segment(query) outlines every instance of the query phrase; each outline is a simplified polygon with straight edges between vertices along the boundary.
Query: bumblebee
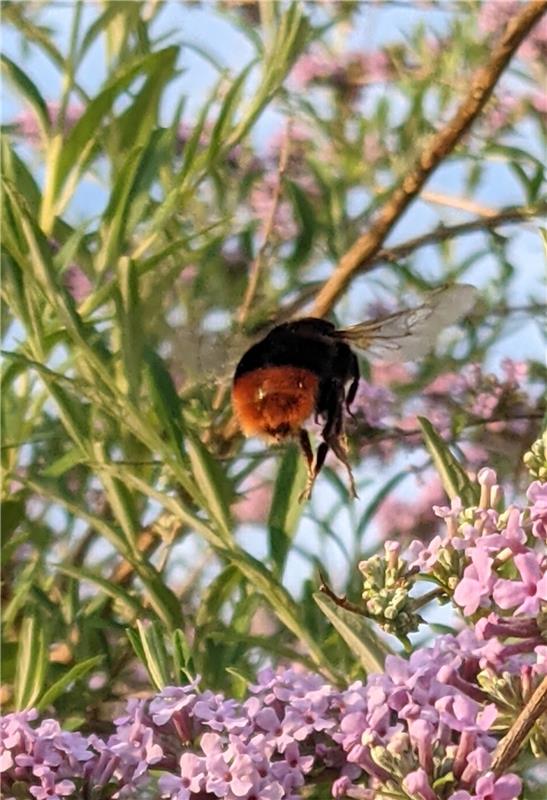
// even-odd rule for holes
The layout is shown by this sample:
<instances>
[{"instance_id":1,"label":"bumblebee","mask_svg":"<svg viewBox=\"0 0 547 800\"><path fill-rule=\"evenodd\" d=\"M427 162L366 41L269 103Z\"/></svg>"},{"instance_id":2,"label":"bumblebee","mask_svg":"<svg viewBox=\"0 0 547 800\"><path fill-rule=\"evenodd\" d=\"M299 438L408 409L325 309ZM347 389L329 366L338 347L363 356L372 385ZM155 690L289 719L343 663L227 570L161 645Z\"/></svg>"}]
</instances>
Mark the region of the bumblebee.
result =
<instances>
[{"instance_id":1,"label":"bumblebee","mask_svg":"<svg viewBox=\"0 0 547 800\"><path fill-rule=\"evenodd\" d=\"M442 329L455 322L471 309L476 300L477 290L468 284L459 284L432 291L421 306L341 329L323 319L308 317L278 325L243 355L236 367L232 387L232 403L235 416L244 436L257 436L273 444L297 438L307 463L309 477L301 499L309 499L315 481L324 464L327 454L331 450L348 471L351 497L358 497L348 456L345 434L345 419L356 396L360 375L358 359L351 346L387 361L413 361L432 349L437 335ZM308 432L303 425L313 415L317 423L322 424L321 441L314 456Z\"/></svg>"}]
</instances>

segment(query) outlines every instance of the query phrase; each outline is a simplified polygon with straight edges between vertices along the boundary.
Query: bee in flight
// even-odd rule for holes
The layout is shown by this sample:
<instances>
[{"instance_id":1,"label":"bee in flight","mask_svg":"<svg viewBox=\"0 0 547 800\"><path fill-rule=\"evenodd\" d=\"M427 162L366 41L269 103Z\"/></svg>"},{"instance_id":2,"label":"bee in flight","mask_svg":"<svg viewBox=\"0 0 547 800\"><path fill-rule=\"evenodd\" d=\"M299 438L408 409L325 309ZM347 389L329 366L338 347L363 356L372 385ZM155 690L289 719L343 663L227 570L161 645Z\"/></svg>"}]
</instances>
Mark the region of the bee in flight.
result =
<instances>
[{"instance_id":1,"label":"bee in flight","mask_svg":"<svg viewBox=\"0 0 547 800\"><path fill-rule=\"evenodd\" d=\"M389 362L413 361L431 350L440 331L466 314L476 302L477 290L472 285L459 284L441 288L430 293L421 306L341 329L322 319L309 317L278 325L243 355L236 367L232 387L232 405L237 422L246 437L257 436L269 442L277 443L297 438L307 463L308 471L307 485L300 499L309 499L315 481L330 449L347 469L352 497L357 497L352 471L348 458L344 429L345 413L351 413L351 406L355 398L360 377L358 360L351 347L362 350ZM312 414L322 424L321 441L314 456L309 436L304 424Z\"/></svg>"}]
</instances>

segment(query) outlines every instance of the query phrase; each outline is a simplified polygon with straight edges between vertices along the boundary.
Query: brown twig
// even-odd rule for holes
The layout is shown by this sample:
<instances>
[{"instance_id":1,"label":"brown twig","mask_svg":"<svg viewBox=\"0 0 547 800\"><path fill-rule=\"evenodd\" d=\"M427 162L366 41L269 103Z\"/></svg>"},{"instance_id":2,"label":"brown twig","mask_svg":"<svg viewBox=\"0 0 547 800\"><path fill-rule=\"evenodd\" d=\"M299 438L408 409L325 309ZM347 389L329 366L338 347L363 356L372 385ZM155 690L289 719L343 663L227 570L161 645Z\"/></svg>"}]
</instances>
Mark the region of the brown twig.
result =
<instances>
[{"instance_id":1,"label":"brown twig","mask_svg":"<svg viewBox=\"0 0 547 800\"><path fill-rule=\"evenodd\" d=\"M265 262L265 255L269 245L282 192L283 179L287 166L289 153L290 135L290 121L286 128L281 145L275 186L271 206L264 230L261 244L251 265L245 294L237 316L238 323L242 325L245 321L257 292L260 274Z\"/></svg>"},{"instance_id":2,"label":"brown twig","mask_svg":"<svg viewBox=\"0 0 547 800\"><path fill-rule=\"evenodd\" d=\"M504 209L489 217L482 216L478 218L450 226L440 225L432 231L393 247L379 250L367 265L367 269L381 262L393 262L407 256L416 249L433 244L437 244L459 236L470 234L482 230L491 230L507 223L516 222L544 214L547 210L547 201L533 207L511 207Z\"/></svg>"},{"instance_id":3,"label":"brown twig","mask_svg":"<svg viewBox=\"0 0 547 800\"><path fill-rule=\"evenodd\" d=\"M346 597L338 597L329 586L323 574L320 571L319 575L321 582L318 590L323 593L333 601L338 606L353 613L359 614L360 616L367 615L365 609L347 600Z\"/></svg>"},{"instance_id":4,"label":"brown twig","mask_svg":"<svg viewBox=\"0 0 547 800\"><path fill-rule=\"evenodd\" d=\"M472 213L482 217L492 217L496 216L497 210L467 198L448 195L443 193L430 190L423 190L420 194L420 199L426 202Z\"/></svg>"},{"instance_id":5,"label":"brown twig","mask_svg":"<svg viewBox=\"0 0 547 800\"><path fill-rule=\"evenodd\" d=\"M359 237L339 261L337 268L318 293L313 310L315 316L321 317L328 313L355 274L364 268L378 252L390 231L406 209L417 196L427 180L441 163L452 151L468 130L487 102L506 66L523 40L547 9L547 0L532 0L510 19L504 32L494 49L488 64L476 71L471 80L467 95L450 121L426 143L414 166L399 185L395 188L368 232Z\"/></svg>"},{"instance_id":6,"label":"brown twig","mask_svg":"<svg viewBox=\"0 0 547 800\"><path fill-rule=\"evenodd\" d=\"M526 420L530 421L543 419L545 412L544 408L510 415L495 415L489 418L484 418L471 420L462 427L461 432L474 427L486 426L491 423L504 422L510 422L516 420ZM378 442L408 438L422 435L422 431L419 427L406 430L399 428L392 428L383 430L379 428L378 433L374 433L364 442L365 446L377 444ZM453 443L449 441L448 444Z\"/></svg>"},{"instance_id":7,"label":"brown twig","mask_svg":"<svg viewBox=\"0 0 547 800\"><path fill-rule=\"evenodd\" d=\"M516 719L509 731L498 745L492 764L492 770L497 777L504 774L517 757L527 737L537 720L547 712L547 675L539 685Z\"/></svg>"},{"instance_id":8,"label":"brown twig","mask_svg":"<svg viewBox=\"0 0 547 800\"><path fill-rule=\"evenodd\" d=\"M547 201L534 206L528 207L514 206L496 211L494 216L482 216L465 222L452 225L439 225L434 229L418 237L413 238L392 247L379 249L373 257L359 270L359 275L370 271L384 263L393 263L405 258L418 249L432 244L436 244L479 231L492 231L502 225L534 218L547 212ZM305 306L310 302L320 286L317 282L306 286L296 298L288 305L282 308L276 318L276 324L298 315Z\"/></svg>"}]
</instances>

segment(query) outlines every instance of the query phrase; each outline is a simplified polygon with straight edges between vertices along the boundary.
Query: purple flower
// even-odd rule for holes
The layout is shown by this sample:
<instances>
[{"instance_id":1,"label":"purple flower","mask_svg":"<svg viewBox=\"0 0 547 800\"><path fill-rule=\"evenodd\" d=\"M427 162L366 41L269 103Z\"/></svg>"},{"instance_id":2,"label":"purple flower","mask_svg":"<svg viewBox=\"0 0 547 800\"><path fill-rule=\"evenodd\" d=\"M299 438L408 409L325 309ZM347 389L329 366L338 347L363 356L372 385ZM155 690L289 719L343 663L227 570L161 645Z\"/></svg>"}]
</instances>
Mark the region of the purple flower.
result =
<instances>
[{"instance_id":1,"label":"purple flower","mask_svg":"<svg viewBox=\"0 0 547 800\"><path fill-rule=\"evenodd\" d=\"M539 481L534 481L527 490L527 497L530 503L530 515L532 523L532 531L533 535L542 540L547 541L547 483L543 483Z\"/></svg>"},{"instance_id":2,"label":"purple flower","mask_svg":"<svg viewBox=\"0 0 547 800\"><path fill-rule=\"evenodd\" d=\"M534 666L534 672L539 675L547 675L547 646L543 645L538 645L534 650L536 657L536 663Z\"/></svg>"},{"instance_id":3,"label":"purple flower","mask_svg":"<svg viewBox=\"0 0 547 800\"><path fill-rule=\"evenodd\" d=\"M431 787L426 772L421 767L417 770L409 773L403 780L402 785L405 791L411 796L420 798L423 800L437 800L437 796Z\"/></svg>"},{"instance_id":4,"label":"purple flower","mask_svg":"<svg viewBox=\"0 0 547 800\"><path fill-rule=\"evenodd\" d=\"M425 719L410 720L408 727L411 741L417 749L420 767L427 773L431 773L433 766L433 761L432 744L434 741L434 728L433 724Z\"/></svg>"},{"instance_id":5,"label":"purple flower","mask_svg":"<svg viewBox=\"0 0 547 800\"><path fill-rule=\"evenodd\" d=\"M523 382L524 382L528 375L528 364L523 361L516 361L510 358L504 358L501 363L501 367L505 375L506 382L513 385L518 386Z\"/></svg>"},{"instance_id":6,"label":"purple flower","mask_svg":"<svg viewBox=\"0 0 547 800\"><path fill-rule=\"evenodd\" d=\"M462 694L444 697L437 701L436 706L440 712L440 720L452 730L462 732L466 730L472 730L478 733L483 733L490 729L497 716L497 707L491 703L482 708L478 703Z\"/></svg>"},{"instance_id":7,"label":"purple flower","mask_svg":"<svg viewBox=\"0 0 547 800\"><path fill-rule=\"evenodd\" d=\"M522 789L522 782L515 774L507 774L496 779L493 772L489 772L478 779L475 786L474 794L464 790L456 792L450 796L449 800L517 800L521 793Z\"/></svg>"},{"instance_id":8,"label":"purple flower","mask_svg":"<svg viewBox=\"0 0 547 800\"><path fill-rule=\"evenodd\" d=\"M294 789L304 784L304 775L310 772L314 763L314 756L311 755L305 756L300 755L299 745L295 742L291 742L286 748L284 754L284 761L276 762L272 764L272 773L282 784L286 792L290 783L290 789Z\"/></svg>"},{"instance_id":9,"label":"purple flower","mask_svg":"<svg viewBox=\"0 0 547 800\"><path fill-rule=\"evenodd\" d=\"M264 732L268 739L274 743L279 752L283 753L288 745L294 741L289 725L282 724L276 712L273 708L262 708L254 717L254 721L258 728Z\"/></svg>"},{"instance_id":10,"label":"purple flower","mask_svg":"<svg viewBox=\"0 0 547 800\"><path fill-rule=\"evenodd\" d=\"M242 487L243 493L238 501L231 507L235 518L242 523L249 523L264 522L270 507L273 490L272 482L254 475Z\"/></svg>"},{"instance_id":11,"label":"purple flower","mask_svg":"<svg viewBox=\"0 0 547 800\"><path fill-rule=\"evenodd\" d=\"M303 55L296 61L291 73L291 78L295 86L302 89L315 80L327 78L332 72L332 59L328 56L318 51L314 51Z\"/></svg>"},{"instance_id":12,"label":"purple flower","mask_svg":"<svg viewBox=\"0 0 547 800\"><path fill-rule=\"evenodd\" d=\"M543 115L547 115L547 92L540 90L532 93L530 100L532 107L538 112Z\"/></svg>"},{"instance_id":13,"label":"purple flower","mask_svg":"<svg viewBox=\"0 0 547 800\"><path fill-rule=\"evenodd\" d=\"M225 700L222 695L214 695L208 694L206 699L198 700L193 707L192 713L194 717L207 726L216 731L240 731L248 725L248 717L243 713L239 704L235 701L231 699Z\"/></svg>"},{"instance_id":14,"label":"purple flower","mask_svg":"<svg viewBox=\"0 0 547 800\"><path fill-rule=\"evenodd\" d=\"M279 198L276 205L276 196L278 189L279 177L276 172L271 172L264 175L261 182L252 187L250 198L250 203L254 216L260 223L259 227L262 237L265 233L273 210L273 230L280 239L284 241L293 239L296 235L298 230L291 205L288 201Z\"/></svg>"},{"instance_id":15,"label":"purple flower","mask_svg":"<svg viewBox=\"0 0 547 800\"><path fill-rule=\"evenodd\" d=\"M150 703L149 710L155 724L161 726L166 724L172 717L177 712L186 707L195 703L197 697L196 692L196 688L198 680L190 684L182 687L176 686L166 686Z\"/></svg>"},{"instance_id":16,"label":"purple flower","mask_svg":"<svg viewBox=\"0 0 547 800\"><path fill-rule=\"evenodd\" d=\"M79 303L86 299L92 291L92 283L80 267L76 265L71 265L66 270L63 276L64 284L66 288L76 302Z\"/></svg>"},{"instance_id":17,"label":"purple flower","mask_svg":"<svg viewBox=\"0 0 547 800\"><path fill-rule=\"evenodd\" d=\"M67 779L56 782L53 774L50 773L43 776L41 786L33 786L29 787L29 791L33 798L37 800L60 800L64 797L73 796L76 789L75 783Z\"/></svg>"},{"instance_id":18,"label":"purple flower","mask_svg":"<svg viewBox=\"0 0 547 800\"><path fill-rule=\"evenodd\" d=\"M498 33L519 10L521 6L520 0L487 0L481 6L479 17L479 27L484 31L490 33ZM526 60L536 60L541 58L545 53L547 45L547 20L543 17L533 28L517 51L519 56Z\"/></svg>"},{"instance_id":19,"label":"purple flower","mask_svg":"<svg viewBox=\"0 0 547 800\"><path fill-rule=\"evenodd\" d=\"M25 110L15 118L14 123L16 134L27 140L31 144L37 144L40 139L40 129L38 121L33 110ZM82 106L76 104L68 106L65 112L64 123L64 134L68 133L80 118L84 110ZM59 120L60 104L58 101L49 101L46 103L49 120L52 125L57 125Z\"/></svg>"},{"instance_id":20,"label":"purple flower","mask_svg":"<svg viewBox=\"0 0 547 800\"><path fill-rule=\"evenodd\" d=\"M515 555L514 562L521 576L522 581L498 579L493 590L493 597L498 606L503 609L509 609L517 607L514 614L527 614L533 616L537 616L540 606L540 601L547 601L547 575L545 571L544 558L530 552Z\"/></svg>"},{"instance_id":21,"label":"purple flower","mask_svg":"<svg viewBox=\"0 0 547 800\"><path fill-rule=\"evenodd\" d=\"M171 774L164 774L159 778L158 785L161 794L160 795L161 798L169 798L169 800L191 800L193 792L189 788L187 779L182 778Z\"/></svg>"},{"instance_id":22,"label":"purple flower","mask_svg":"<svg viewBox=\"0 0 547 800\"><path fill-rule=\"evenodd\" d=\"M475 547L471 553L471 565L465 568L463 578L458 584L454 593L454 599L457 604L463 607L463 611L466 616L473 615L482 603L488 603L494 583L492 572L493 559L489 557L485 551Z\"/></svg>"},{"instance_id":23,"label":"purple flower","mask_svg":"<svg viewBox=\"0 0 547 800\"><path fill-rule=\"evenodd\" d=\"M353 406L354 413L361 413L364 417L368 425L372 427L378 427L384 422L384 418L389 415L393 408L394 400L394 396L392 392L387 389L382 387L374 386L361 378Z\"/></svg>"}]
</instances>

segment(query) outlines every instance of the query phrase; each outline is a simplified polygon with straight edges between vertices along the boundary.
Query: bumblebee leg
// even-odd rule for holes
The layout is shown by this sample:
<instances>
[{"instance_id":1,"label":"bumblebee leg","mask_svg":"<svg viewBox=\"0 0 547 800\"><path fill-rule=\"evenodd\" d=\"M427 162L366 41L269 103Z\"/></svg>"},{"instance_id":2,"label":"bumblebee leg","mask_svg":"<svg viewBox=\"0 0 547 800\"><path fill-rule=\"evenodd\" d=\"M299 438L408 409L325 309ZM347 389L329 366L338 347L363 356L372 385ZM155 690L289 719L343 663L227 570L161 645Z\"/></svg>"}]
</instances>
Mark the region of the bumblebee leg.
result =
<instances>
[{"instance_id":1,"label":"bumblebee leg","mask_svg":"<svg viewBox=\"0 0 547 800\"><path fill-rule=\"evenodd\" d=\"M358 360L354 353L352 353L351 372L352 382L347 393L345 400L346 411L347 411L349 415L353 417L353 415L350 408L355 398L359 384L360 376Z\"/></svg>"},{"instance_id":2,"label":"bumblebee leg","mask_svg":"<svg viewBox=\"0 0 547 800\"><path fill-rule=\"evenodd\" d=\"M351 466L348 459L347 450L344 439L344 421L342 401L343 401L343 394L340 390L333 393L329 410L328 420L322 435L326 444L325 455L330 448L339 460L346 468L348 474L350 485L350 494L352 498L357 499L358 498ZM348 398L351 403L356 391L357 371L354 375L354 380L348 394ZM358 372L358 366L355 358L355 367ZM316 475L318 470L316 465ZM352 390L355 385L352 395Z\"/></svg>"},{"instance_id":3,"label":"bumblebee leg","mask_svg":"<svg viewBox=\"0 0 547 800\"><path fill-rule=\"evenodd\" d=\"M328 445L332 450L341 463L345 466L348 474L350 485L350 494L353 499L358 499L356 488L351 466L347 456L347 450L342 438L342 434L333 434L328 441Z\"/></svg>"},{"instance_id":4,"label":"bumblebee leg","mask_svg":"<svg viewBox=\"0 0 547 800\"><path fill-rule=\"evenodd\" d=\"M306 459L307 465L307 480L306 487L299 496L299 503L310 498L315 478L315 473L313 465L314 461L314 456L310 441L308 432L304 429L301 429L299 433L299 443L302 451Z\"/></svg>"},{"instance_id":5,"label":"bumblebee leg","mask_svg":"<svg viewBox=\"0 0 547 800\"><path fill-rule=\"evenodd\" d=\"M299 497L299 502L310 499L315 481L323 465L330 446L324 441L320 443L318 448L315 461L315 465L308 463L308 477L305 489L303 491Z\"/></svg>"},{"instance_id":6,"label":"bumblebee leg","mask_svg":"<svg viewBox=\"0 0 547 800\"><path fill-rule=\"evenodd\" d=\"M313 463L314 457L308 433L305 429L301 429L299 433L299 443L305 457L309 469L311 469Z\"/></svg>"}]
</instances>

